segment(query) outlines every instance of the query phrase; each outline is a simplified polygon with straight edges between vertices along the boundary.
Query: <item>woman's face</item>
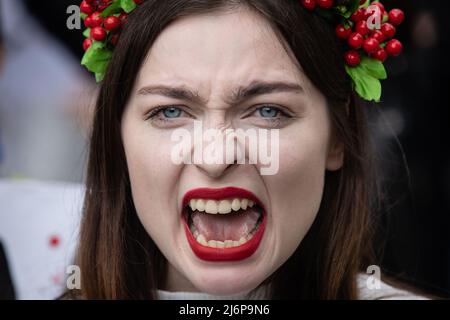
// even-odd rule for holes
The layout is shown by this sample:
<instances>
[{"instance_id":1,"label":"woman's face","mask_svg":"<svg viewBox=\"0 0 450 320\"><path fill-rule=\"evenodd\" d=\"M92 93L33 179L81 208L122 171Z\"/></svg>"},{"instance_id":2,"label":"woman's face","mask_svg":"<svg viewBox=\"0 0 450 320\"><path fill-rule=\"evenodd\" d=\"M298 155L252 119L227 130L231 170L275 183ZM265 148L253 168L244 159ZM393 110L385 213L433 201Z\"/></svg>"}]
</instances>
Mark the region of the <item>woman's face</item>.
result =
<instances>
[{"instance_id":1,"label":"woman's face","mask_svg":"<svg viewBox=\"0 0 450 320\"><path fill-rule=\"evenodd\" d=\"M136 84L123 116L122 133L134 202L140 221L169 262L168 278L165 289L175 291L200 291L215 294L232 294L250 291L259 285L287 260L299 245L315 219L321 202L325 171L340 169L343 159L342 146L333 140L325 98L311 83L285 49L265 19L247 9L228 13L188 17L177 21L164 30L153 45L137 77ZM279 167L277 174L261 175L261 161L251 164L207 164L203 162L195 164L175 164L171 156L175 144L171 139L172 131L182 128L193 134L195 121L201 121L204 129L256 129L279 130L279 140L273 139L269 143L279 143ZM190 153L199 147L191 145ZM248 204L250 200L256 203L250 208Z\"/></svg>"}]
</instances>

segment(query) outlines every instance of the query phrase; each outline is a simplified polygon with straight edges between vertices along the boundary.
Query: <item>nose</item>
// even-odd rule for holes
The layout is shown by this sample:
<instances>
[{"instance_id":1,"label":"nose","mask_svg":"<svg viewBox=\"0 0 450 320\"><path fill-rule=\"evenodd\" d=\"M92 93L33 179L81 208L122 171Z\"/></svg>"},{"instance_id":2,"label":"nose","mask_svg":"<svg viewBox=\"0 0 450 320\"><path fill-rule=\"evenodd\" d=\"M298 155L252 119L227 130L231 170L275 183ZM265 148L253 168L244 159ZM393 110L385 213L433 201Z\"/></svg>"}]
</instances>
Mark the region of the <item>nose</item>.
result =
<instances>
[{"instance_id":1,"label":"nose","mask_svg":"<svg viewBox=\"0 0 450 320\"><path fill-rule=\"evenodd\" d=\"M196 164L197 168L209 177L215 179L219 178L232 169L235 165L236 164Z\"/></svg>"},{"instance_id":2,"label":"nose","mask_svg":"<svg viewBox=\"0 0 450 320\"><path fill-rule=\"evenodd\" d=\"M246 154L239 150L241 147L234 137L233 139L231 134L234 130L231 124L219 123L213 128L210 127L202 130L202 136L197 138L198 143L194 144L193 150L194 152L194 158L198 161L194 161L194 165L204 174L211 178L218 179L238 165L237 153Z\"/></svg>"}]
</instances>

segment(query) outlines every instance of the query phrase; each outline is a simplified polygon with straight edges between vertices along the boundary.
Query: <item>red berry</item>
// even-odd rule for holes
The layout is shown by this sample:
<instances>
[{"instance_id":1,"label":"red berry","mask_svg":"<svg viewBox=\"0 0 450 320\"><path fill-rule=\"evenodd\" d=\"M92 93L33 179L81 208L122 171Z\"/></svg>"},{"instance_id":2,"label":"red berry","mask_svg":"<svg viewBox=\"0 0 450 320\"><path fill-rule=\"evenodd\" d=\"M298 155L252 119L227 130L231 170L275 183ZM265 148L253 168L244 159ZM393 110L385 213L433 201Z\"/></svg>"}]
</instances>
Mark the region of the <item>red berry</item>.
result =
<instances>
[{"instance_id":1,"label":"red berry","mask_svg":"<svg viewBox=\"0 0 450 320\"><path fill-rule=\"evenodd\" d=\"M372 5L368 7L365 12L365 19L367 22L370 17L371 19L371 17L376 19L376 21L381 21L383 13L384 12L380 10L376 10L378 6L375 6L375 9Z\"/></svg>"},{"instance_id":2,"label":"red berry","mask_svg":"<svg viewBox=\"0 0 450 320\"><path fill-rule=\"evenodd\" d=\"M139 5L144 2L142 1L144 0L133 0L135 4Z\"/></svg>"},{"instance_id":3,"label":"red berry","mask_svg":"<svg viewBox=\"0 0 450 320\"><path fill-rule=\"evenodd\" d=\"M112 4L112 0L97 0L98 4L98 11L102 12L108 7Z\"/></svg>"},{"instance_id":4,"label":"red berry","mask_svg":"<svg viewBox=\"0 0 450 320\"><path fill-rule=\"evenodd\" d=\"M120 19L118 17L112 16L110 16L106 18L104 22L104 28L109 31L115 30L120 27L121 23Z\"/></svg>"},{"instance_id":5,"label":"red berry","mask_svg":"<svg viewBox=\"0 0 450 320\"><path fill-rule=\"evenodd\" d=\"M318 6L325 9L328 9L332 7L334 3L334 0L316 0Z\"/></svg>"},{"instance_id":6,"label":"red berry","mask_svg":"<svg viewBox=\"0 0 450 320\"><path fill-rule=\"evenodd\" d=\"M350 19L355 23L360 21L364 19L365 15L365 10L361 9L359 9L351 15Z\"/></svg>"},{"instance_id":7,"label":"red berry","mask_svg":"<svg viewBox=\"0 0 450 320\"><path fill-rule=\"evenodd\" d=\"M121 20L121 25L124 26L127 22L128 16L129 15L125 13L121 13L119 16L120 22Z\"/></svg>"},{"instance_id":8,"label":"red berry","mask_svg":"<svg viewBox=\"0 0 450 320\"><path fill-rule=\"evenodd\" d=\"M348 43L351 48L356 49L360 48L363 44L364 40L364 38L360 33L354 32L348 38Z\"/></svg>"},{"instance_id":9,"label":"red berry","mask_svg":"<svg viewBox=\"0 0 450 320\"><path fill-rule=\"evenodd\" d=\"M102 14L99 12L94 12L94 13L87 17L87 18L90 17L90 28L92 28L97 27L102 25L103 21L103 17L99 16Z\"/></svg>"},{"instance_id":10,"label":"red berry","mask_svg":"<svg viewBox=\"0 0 450 320\"><path fill-rule=\"evenodd\" d=\"M302 4L306 9L311 11L315 9L316 5L316 0L302 0L301 2Z\"/></svg>"},{"instance_id":11,"label":"red berry","mask_svg":"<svg viewBox=\"0 0 450 320\"><path fill-rule=\"evenodd\" d=\"M386 45L385 49L389 55L394 56L398 56L402 51L403 47L401 42L395 39L391 39Z\"/></svg>"},{"instance_id":12,"label":"red berry","mask_svg":"<svg viewBox=\"0 0 450 320\"><path fill-rule=\"evenodd\" d=\"M351 50L351 51L346 52L345 57L346 63L351 66L356 66L360 64L361 58L358 52L356 51Z\"/></svg>"},{"instance_id":13,"label":"red berry","mask_svg":"<svg viewBox=\"0 0 450 320\"><path fill-rule=\"evenodd\" d=\"M99 5L98 7L98 11L101 12L103 12L107 7L108 9L109 5Z\"/></svg>"},{"instance_id":14,"label":"red berry","mask_svg":"<svg viewBox=\"0 0 450 320\"><path fill-rule=\"evenodd\" d=\"M392 9L389 13L389 21L394 25L400 25L403 21L405 17L405 16L402 10L398 9Z\"/></svg>"},{"instance_id":15,"label":"red berry","mask_svg":"<svg viewBox=\"0 0 450 320\"><path fill-rule=\"evenodd\" d=\"M366 21L362 20L357 23L355 28L357 32L364 36L368 34L369 34L370 30Z\"/></svg>"},{"instance_id":16,"label":"red berry","mask_svg":"<svg viewBox=\"0 0 450 320\"><path fill-rule=\"evenodd\" d=\"M382 62L383 62L387 59L388 55L385 49L384 48L380 48L372 54L372 56L373 58Z\"/></svg>"},{"instance_id":17,"label":"red berry","mask_svg":"<svg viewBox=\"0 0 450 320\"><path fill-rule=\"evenodd\" d=\"M89 48L92 44L92 40L90 39L85 39L83 42L83 47L84 51L88 50Z\"/></svg>"},{"instance_id":18,"label":"red berry","mask_svg":"<svg viewBox=\"0 0 450 320\"><path fill-rule=\"evenodd\" d=\"M371 11L369 7L364 9L363 10L363 15L364 13L363 20L366 20L374 13L372 9Z\"/></svg>"},{"instance_id":19,"label":"red berry","mask_svg":"<svg viewBox=\"0 0 450 320\"><path fill-rule=\"evenodd\" d=\"M381 31L384 35L386 39L390 39L395 36L396 32L396 28L391 24L389 23L384 23L381 27Z\"/></svg>"},{"instance_id":20,"label":"red berry","mask_svg":"<svg viewBox=\"0 0 450 320\"><path fill-rule=\"evenodd\" d=\"M364 49L368 54L373 53L379 49L380 44L376 39L372 38L367 38L364 42L363 47Z\"/></svg>"},{"instance_id":21,"label":"red berry","mask_svg":"<svg viewBox=\"0 0 450 320\"><path fill-rule=\"evenodd\" d=\"M384 13L385 9L383 4L379 2L374 2L370 5L372 5L376 6L380 9L381 13Z\"/></svg>"},{"instance_id":22,"label":"red berry","mask_svg":"<svg viewBox=\"0 0 450 320\"><path fill-rule=\"evenodd\" d=\"M345 28L345 26L343 25L338 25L336 28L336 35L341 39L347 39L349 35L350 35L352 31L351 28Z\"/></svg>"},{"instance_id":23,"label":"red berry","mask_svg":"<svg viewBox=\"0 0 450 320\"><path fill-rule=\"evenodd\" d=\"M94 12L97 8L98 4L96 1L96 0L85 0L86 3L90 5L93 8ZM81 5L80 6L81 8Z\"/></svg>"},{"instance_id":24,"label":"red berry","mask_svg":"<svg viewBox=\"0 0 450 320\"><path fill-rule=\"evenodd\" d=\"M115 45L113 46L117 45L117 43L119 39L120 35L118 34L116 34L112 36L110 41L112 45Z\"/></svg>"},{"instance_id":25,"label":"red berry","mask_svg":"<svg viewBox=\"0 0 450 320\"><path fill-rule=\"evenodd\" d=\"M371 37L375 39L380 43L382 43L384 41L385 37L383 33L379 30L374 30L373 32L372 30Z\"/></svg>"},{"instance_id":26,"label":"red berry","mask_svg":"<svg viewBox=\"0 0 450 320\"><path fill-rule=\"evenodd\" d=\"M99 41L103 41L106 37L106 30L101 27L94 27L96 28L92 28L90 32L90 35L94 40Z\"/></svg>"},{"instance_id":27,"label":"red berry","mask_svg":"<svg viewBox=\"0 0 450 320\"><path fill-rule=\"evenodd\" d=\"M80 11L83 13L88 14L92 14L95 10L95 8L85 0L83 0L80 5Z\"/></svg>"},{"instance_id":28,"label":"red berry","mask_svg":"<svg viewBox=\"0 0 450 320\"><path fill-rule=\"evenodd\" d=\"M84 23L86 27L87 28L91 28L92 26L92 20L91 16L87 16L84 21Z\"/></svg>"}]
</instances>

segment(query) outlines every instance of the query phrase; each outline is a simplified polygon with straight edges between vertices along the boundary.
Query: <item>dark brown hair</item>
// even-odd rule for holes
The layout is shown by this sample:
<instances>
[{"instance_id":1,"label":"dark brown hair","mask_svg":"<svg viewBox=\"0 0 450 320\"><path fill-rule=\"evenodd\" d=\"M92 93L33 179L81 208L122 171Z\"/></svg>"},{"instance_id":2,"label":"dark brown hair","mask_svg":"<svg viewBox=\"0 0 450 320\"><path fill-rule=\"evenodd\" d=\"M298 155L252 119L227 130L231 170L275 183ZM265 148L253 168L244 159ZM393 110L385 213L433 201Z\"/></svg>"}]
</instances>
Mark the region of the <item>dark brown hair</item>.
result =
<instances>
[{"instance_id":1,"label":"dark brown hair","mask_svg":"<svg viewBox=\"0 0 450 320\"><path fill-rule=\"evenodd\" d=\"M342 49L331 24L320 17L307 11L295 0L147 0L131 14L111 61L99 93L92 132L87 178L87 186L77 259L82 272L82 287L79 297L105 299L155 299L153 290L164 286L167 262L139 221L132 200L130 186L120 128L122 115L139 70L151 46L162 30L175 20L187 16L229 10L241 7L249 8L265 17L272 26L282 42L288 45L310 80L327 98L334 134L344 145L345 165L337 172L327 172L323 200L315 222L291 258L267 280L272 285L272 298L335 299L357 299L356 277L362 268L372 263L371 239L373 234L370 197L374 195L368 135L364 108L358 105L342 60Z\"/></svg>"}]
</instances>

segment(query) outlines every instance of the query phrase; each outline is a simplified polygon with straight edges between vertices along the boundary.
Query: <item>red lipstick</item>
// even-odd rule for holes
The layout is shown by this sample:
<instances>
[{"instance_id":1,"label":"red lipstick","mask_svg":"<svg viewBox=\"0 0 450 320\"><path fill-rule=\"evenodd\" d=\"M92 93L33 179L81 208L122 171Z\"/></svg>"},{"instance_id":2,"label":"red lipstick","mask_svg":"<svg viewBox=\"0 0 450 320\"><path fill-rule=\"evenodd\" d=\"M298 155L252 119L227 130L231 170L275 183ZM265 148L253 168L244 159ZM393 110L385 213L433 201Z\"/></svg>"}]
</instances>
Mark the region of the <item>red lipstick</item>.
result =
<instances>
[{"instance_id":1,"label":"red lipstick","mask_svg":"<svg viewBox=\"0 0 450 320\"><path fill-rule=\"evenodd\" d=\"M183 198L183 212L185 231L188 242L192 250L197 257L206 261L236 261L245 259L251 256L256 251L260 244L265 230L266 220L266 215L264 207L261 201L251 192L242 188L230 187L217 189L209 188L199 188L188 191ZM230 199L234 199L235 198L243 198L251 200L262 209L262 219L256 231L251 239L239 246L224 248L214 248L200 244L194 237L190 230L188 223L188 214L186 206L191 199L219 200Z\"/></svg>"}]
</instances>

